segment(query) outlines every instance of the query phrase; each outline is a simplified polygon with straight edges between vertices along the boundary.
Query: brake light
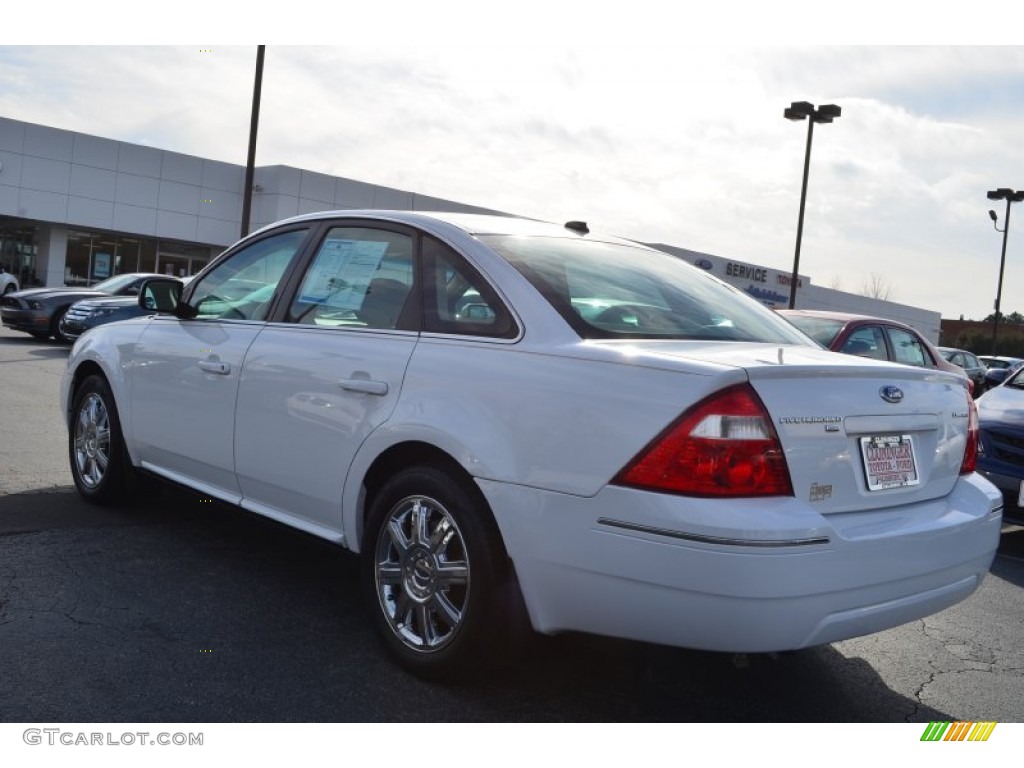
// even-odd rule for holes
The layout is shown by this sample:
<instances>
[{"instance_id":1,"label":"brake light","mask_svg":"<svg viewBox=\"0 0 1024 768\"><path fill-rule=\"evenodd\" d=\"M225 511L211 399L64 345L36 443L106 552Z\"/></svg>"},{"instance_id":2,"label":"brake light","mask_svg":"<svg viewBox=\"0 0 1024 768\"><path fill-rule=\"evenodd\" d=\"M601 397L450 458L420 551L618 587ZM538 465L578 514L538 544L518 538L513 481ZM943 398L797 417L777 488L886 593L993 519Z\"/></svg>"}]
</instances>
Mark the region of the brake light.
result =
<instances>
[{"instance_id":1,"label":"brake light","mask_svg":"<svg viewBox=\"0 0 1024 768\"><path fill-rule=\"evenodd\" d=\"M969 474L976 471L980 434L977 408L974 400L968 393L968 426L967 441L964 456L960 470L960 475Z\"/></svg>"},{"instance_id":2,"label":"brake light","mask_svg":"<svg viewBox=\"0 0 1024 768\"><path fill-rule=\"evenodd\" d=\"M684 495L734 497L793 495L789 472L782 447L767 411L757 394L748 383L727 388L707 398L685 412L667 429L639 453L613 480L614 484Z\"/></svg>"}]
</instances>

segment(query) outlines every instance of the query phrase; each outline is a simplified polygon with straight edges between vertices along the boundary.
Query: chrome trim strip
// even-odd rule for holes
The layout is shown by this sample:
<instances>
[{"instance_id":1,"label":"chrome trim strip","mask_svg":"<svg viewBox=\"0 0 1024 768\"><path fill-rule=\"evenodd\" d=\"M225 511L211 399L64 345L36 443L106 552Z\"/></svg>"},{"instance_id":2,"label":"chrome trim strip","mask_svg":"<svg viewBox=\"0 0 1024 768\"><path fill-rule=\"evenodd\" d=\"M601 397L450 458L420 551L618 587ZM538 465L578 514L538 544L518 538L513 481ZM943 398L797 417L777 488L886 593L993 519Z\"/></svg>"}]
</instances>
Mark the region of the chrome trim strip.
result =
<instances>
[{"instance_id":1,"label":"chrome trim strip","mask_svg":"<svg viewBox=\"0 0 1024 768\"><path fill-rule=\"evenodd\" d=\"M597 523L605 526L688 541L721 545L767 548L828 544L830 540L826 537L814 537L802 539L778 540L757 540L735 539L688 533L605 518L598 518Z\"/></svg>"}]
</instances>

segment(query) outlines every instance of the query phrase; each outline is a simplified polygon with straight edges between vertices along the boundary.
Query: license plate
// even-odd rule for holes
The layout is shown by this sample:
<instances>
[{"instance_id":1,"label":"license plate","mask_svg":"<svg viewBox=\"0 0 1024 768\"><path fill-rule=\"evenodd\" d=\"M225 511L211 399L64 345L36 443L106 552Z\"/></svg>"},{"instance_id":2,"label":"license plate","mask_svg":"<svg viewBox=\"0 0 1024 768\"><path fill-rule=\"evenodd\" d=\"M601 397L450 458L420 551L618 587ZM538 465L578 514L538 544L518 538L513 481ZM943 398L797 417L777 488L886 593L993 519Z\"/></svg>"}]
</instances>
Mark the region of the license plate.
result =
<instances>
[{"instance_id":1,"label":"license plate","mask_svg":"<svg viewBox=\"0 0 1024 768\"><path fill-rule=\"evenodd\" d=\"M861 437L860 443L868 489L873 491L917 485L920 481L917 469L912 437L907 435Z\"/></svg>"}]
</instances>

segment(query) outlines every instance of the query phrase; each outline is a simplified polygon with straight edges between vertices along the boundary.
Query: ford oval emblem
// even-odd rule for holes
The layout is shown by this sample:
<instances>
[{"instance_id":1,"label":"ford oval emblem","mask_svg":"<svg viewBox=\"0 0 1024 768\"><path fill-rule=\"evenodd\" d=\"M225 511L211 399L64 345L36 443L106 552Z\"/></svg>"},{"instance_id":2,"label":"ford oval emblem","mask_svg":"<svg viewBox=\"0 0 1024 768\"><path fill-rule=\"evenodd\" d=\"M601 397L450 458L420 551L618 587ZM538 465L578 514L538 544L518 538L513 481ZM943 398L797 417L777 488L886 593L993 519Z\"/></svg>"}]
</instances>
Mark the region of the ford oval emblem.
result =
<instances>
[{"instance_id":1,"label":"ford oval emblem","mask_svg":"<svg viewBox=\"0 0 1024 768\"><path fill-rule=\"evenodd\" d=\"M694 265L701 269L706 270L711 270L713 266L712 262L709 259L701 258L694 261Z\"/></svg>"},{"instance_id":2,"label":"ford oval emblem","mask_svg":"<svg viewBox=\"0 0 1024 768\"><path fill-rule=\"evenodd\" d=\"M904 394L902 390L895 386L887 385L880 388L879 393L884 400L890 403L898 403L902 401Z\"/></svg>"}]
</instances>

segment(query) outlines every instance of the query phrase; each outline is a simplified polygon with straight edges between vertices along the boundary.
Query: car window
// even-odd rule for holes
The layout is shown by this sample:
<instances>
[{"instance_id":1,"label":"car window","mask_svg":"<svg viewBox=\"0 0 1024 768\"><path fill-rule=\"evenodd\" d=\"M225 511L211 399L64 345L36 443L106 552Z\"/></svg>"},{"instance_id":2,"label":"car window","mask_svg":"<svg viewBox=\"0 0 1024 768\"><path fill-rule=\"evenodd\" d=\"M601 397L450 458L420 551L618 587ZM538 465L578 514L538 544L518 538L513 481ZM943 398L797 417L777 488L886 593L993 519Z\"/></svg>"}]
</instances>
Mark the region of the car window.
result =
<instances>
[{"instance_id":1,"label":"car window","mask_svg":"<svg viewBox=\"0 0 1024 768\"><path fill-rule=\"evenodd\" d=\"M963 354L966 366L972 368L976 368L983 367L979 361L972 353L964 352Z\"/></svg>"},{"instance_id":2,"label":"car window","mask_svg":"<svg viewBox=\"0 0 1024 768\"><path fill-rule=\"evenodd\" d=\"M299 229L277 234L248 245L230 256L197 281L189 299L189 304L198 311L197 317L204 319L261 320L266 318L278 283L306 236L308 229Z\"/></svg>"},{"instance_id":3,"label":"car window","mask_svg":"<svg viewBox=\"0 0 1024 768\"><path fill-rule=\"evenodd\" d=\"M425 278L424 307L424 330L435 332L496 337L513 337L517 332L515 324L509 311L491 287L477 271L451 249L434 238L424 236L422 248Z\"/></svg>"},{"instance_id":4,"label":"car window","mask_svg":"<svg viewBox=\"0 0 1024 768\"><path fill-rule=\"evenodd\" d=\"M852 354L882 360L888 360L888 353L882 328L878 326L863 326L853 331L846 340L839 351L848 354Z\"/></svg>"},{"instance_id":5,"label":"car window","mask_svg":"<svg viewBox=\"0 0 1024 768\"><path fill-rule=\"evenodd\" d=\"M933 364L920 339L913 333L898 328L888 327L888 332L893 351L894 362L922 367L932 367Z\"/></svg>"},{"instance_id":6,"label":"car window","mask_svg":"<svg viewBox=\"0 0 1024 768\"><path fill-rule=\"evenodd\" d=\"M322 326L388 329L398 328L401 315L414 284L413 253L413 240L408 234L365 227L334 227L327 233L305 275L288 315L289 322Z\"/></svg>"},{"instance_id":7,"label":"car window","mask_svg":"<svg viewBox=\"0 0 1024 768\"><path fill-rule=\"evenodd\" d=\"M582 338L662 338L735 340L808 345L807 339L786 321L738 289L728 285L668 254L625 244L567 238L482 235L478 238L498 252L523 274Z\"/></svg>"}]
</instances>

